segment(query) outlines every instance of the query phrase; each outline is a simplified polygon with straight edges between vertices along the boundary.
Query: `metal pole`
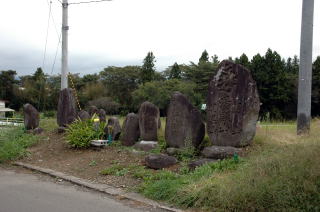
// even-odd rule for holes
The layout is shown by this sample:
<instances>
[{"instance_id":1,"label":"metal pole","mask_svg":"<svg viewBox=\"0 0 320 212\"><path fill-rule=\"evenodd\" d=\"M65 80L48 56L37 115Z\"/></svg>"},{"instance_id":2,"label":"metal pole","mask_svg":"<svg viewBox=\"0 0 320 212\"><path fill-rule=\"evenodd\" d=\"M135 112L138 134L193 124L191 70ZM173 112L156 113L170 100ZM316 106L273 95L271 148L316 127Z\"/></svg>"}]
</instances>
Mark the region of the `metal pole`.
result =
<instances>
[{"instance_id":1,"label":"metal pole","mask_svg":"<svg viewBox=\"0 0 320 212\"><path fill-rule=\"evenodd\" d=\"M62 55L61 74L61 90L67 88L68 88L68 80L67 76L68 74L68 32L69 28L68 23L68 0L63 0L62 5Z\"/></svg>"},{"instance_id":2,"label":"metal pole","mask_svg":"<svg viewBox=\"0 0 320 212\"><path fill-rule=\"evenodd\" d=\"M313 24L314 4L314 0L303 0L302 13L301 33L300 54L299 78L298 99L297 122L297 135L309 133L310 128L311 112L311 94L312 72L312 56L313 34Z\"/></svg>"}]
</instances>

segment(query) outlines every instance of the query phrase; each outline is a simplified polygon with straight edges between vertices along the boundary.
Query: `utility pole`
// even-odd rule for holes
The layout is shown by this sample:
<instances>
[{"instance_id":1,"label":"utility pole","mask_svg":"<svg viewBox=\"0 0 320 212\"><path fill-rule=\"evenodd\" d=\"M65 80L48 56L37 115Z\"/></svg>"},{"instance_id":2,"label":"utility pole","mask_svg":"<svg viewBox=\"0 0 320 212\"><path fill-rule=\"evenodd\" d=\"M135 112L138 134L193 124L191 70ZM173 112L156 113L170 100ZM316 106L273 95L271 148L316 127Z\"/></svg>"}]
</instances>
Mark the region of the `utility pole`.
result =
<instances>
[{"instance_id":1,"label":"utility pole","mask_svg":"<svg viewBox=\"0 0 320 212\"><path fill-rule=\"evenodd\" d=\"M310 129L311 113L311 94L312 72L312 56L313 34L313 24L314 4L314 0L303 0L302 11L301 33L300 54L299 78L298 97L297 123L297 134L299 135L304 134L308 134Z\"/></svg>"},{"instance_id":2,"label":"utility pole","mask_svg":"<svg viewBox=\"0 0 320 212\"><path fill-rule=\"evenodd\" d=\"M61 73L61 90L67 88L68 88L68 44L68 32L69 28L68 23L68 0L63 0L62 5L62 54Z\"/></svg>"}]
</instances>

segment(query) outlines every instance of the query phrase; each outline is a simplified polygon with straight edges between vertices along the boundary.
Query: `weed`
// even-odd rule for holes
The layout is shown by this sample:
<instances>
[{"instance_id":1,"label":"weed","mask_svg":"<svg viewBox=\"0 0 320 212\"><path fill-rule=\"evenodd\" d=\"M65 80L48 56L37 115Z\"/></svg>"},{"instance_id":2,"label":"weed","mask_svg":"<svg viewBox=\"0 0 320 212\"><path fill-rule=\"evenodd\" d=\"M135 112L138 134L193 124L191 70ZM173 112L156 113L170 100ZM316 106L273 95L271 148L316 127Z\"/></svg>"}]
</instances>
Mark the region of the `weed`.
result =
<instances>
[{"instance_id":1,"label":"weed","mask_svg":"<svg viewBox=\"0 0 320 212\"><path fill-rule=\"evenodd\" d=\"M97 164L98 163L94 160L92 160L89 164L89 166L96 166Z\"/></svg>"}]
</instances>

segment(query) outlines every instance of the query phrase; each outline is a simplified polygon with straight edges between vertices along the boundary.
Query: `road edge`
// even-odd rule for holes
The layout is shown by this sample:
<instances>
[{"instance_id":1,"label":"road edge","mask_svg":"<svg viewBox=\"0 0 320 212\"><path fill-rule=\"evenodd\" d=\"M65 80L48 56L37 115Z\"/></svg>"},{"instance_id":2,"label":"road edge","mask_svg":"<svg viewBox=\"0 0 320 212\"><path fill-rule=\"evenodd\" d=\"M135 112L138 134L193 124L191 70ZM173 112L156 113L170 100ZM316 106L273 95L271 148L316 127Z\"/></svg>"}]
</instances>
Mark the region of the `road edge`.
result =
<instances>
[{"instance_id":1,"label":"road edge","mask_svg":"<svg viewBox=\"0 0 320 212\"><path fill-rule=\"evenodd\" d=\"M182 212L182 210L166 206L158 203L158 202L148 199L137 193L132 192L128 192L122 189L111 186L110 185L102 184L91 183L83 179L69 175L50 169L40 167L20 162L14 162L13 165L19 166L27 169L43 173L49 175L53 177L60 178L66 181L73 183L77 185L82 186L95 191L101 192L114 197L118 197L120 199L126 199L134 201L148 205L154 207L152 208L157 208L172 212Z\"/></svg>"}]
</instances>

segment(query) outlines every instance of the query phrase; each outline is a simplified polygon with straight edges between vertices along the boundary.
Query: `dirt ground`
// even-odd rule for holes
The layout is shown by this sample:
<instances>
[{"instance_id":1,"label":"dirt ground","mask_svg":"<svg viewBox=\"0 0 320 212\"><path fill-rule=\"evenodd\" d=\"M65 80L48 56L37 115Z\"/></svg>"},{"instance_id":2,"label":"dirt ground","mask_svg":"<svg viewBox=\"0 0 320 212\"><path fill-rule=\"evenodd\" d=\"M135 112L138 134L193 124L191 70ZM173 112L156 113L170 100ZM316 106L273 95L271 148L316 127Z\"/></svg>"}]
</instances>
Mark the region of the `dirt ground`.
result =
<instances>
[{"instance_id":1,"label":"dirt ground","mask_svg":"<svg viewBox=\"0 0 320 212\"><path fill-rule=\"evenodd\" d=\"M127 166L132 165L143 165L145 154L137 151L132 151L119 147L113 146L109 146L102 148L76 149L70 148L63 138L63 134L59 134L55 132L47 132L43 134L44 138L36 145L28 149L31 154L19 161L39 166L44 168L48 168L88 180L91 182L103 183L117 187L130 189L139 184L141 180L128 176L121 176L103 175L99 173L101 171L116 164Z\"/></svg>"}]
</instances>

